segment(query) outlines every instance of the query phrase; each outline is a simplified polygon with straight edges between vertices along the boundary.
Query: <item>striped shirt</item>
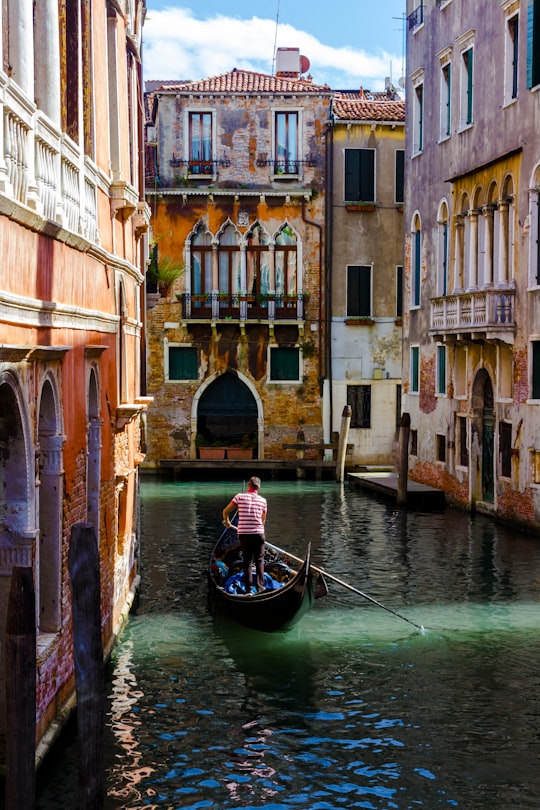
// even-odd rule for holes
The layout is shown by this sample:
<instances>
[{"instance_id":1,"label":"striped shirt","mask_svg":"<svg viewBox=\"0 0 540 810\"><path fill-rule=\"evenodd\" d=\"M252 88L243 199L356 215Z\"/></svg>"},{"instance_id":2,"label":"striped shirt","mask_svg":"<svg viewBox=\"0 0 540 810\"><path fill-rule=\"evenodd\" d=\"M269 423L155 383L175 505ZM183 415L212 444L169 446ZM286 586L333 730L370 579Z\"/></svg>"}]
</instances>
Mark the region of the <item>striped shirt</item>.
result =
<instances>
[{"instance_id":1,"label":"striped shirt","mask_svg":"<svg viewBox=\"0 0 540 810\"><path fill-rule=\"evenodd\" d=\"M238 508L238 534L259 534L264 535L264 525L263 518L267 510L267 503L266 499L259 495L257 491L249 491L236 494L232 500Z\"/></svg>"}]
</instances>

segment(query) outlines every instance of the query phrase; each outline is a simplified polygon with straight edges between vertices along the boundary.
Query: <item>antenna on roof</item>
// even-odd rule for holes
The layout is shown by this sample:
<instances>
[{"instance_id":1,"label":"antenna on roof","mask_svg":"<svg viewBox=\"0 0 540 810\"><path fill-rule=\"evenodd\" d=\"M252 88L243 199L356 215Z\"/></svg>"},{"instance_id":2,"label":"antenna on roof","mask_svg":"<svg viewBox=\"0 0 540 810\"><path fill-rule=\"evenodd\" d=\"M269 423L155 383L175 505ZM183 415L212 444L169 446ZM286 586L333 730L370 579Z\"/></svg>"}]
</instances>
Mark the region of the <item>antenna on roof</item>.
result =
<instances>
[{"instance_id":1,"label":"antenna on roof","mask_svg":"<svg viewBox=\"0 0 540 810\"><path fill-rule=\"evenodd\" d=\"M275 32L274 45L272 63L272 68L271 73L273 76L275 72L276 52L277 40L277 36L279 17L280 0L277 1L276 22Z\"/></svg>"}]
</instances>

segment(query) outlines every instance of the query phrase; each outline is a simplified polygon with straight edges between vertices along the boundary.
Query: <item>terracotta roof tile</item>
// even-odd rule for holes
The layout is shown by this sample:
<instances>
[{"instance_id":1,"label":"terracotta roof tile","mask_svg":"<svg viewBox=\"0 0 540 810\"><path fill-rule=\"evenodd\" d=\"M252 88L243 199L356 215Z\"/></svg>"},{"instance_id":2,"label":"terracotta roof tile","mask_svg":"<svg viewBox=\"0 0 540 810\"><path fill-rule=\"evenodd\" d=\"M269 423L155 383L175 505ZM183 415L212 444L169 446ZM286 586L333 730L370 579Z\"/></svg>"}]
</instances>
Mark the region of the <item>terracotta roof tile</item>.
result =
<instances>
[{"instance_id":1,"label":"terracotta roof tile","mask_svg":"<svg viewBox=\"0 0 540 810\"><path fill-rule=\"evenodd\" d=\"M161 86L156 87L154 82L151 90L155 92L159 90L177 92L210 93L231 92L244 93L248 92L261 93L279 93L300 92L313 93L330 92L330 88L326 85L322 86L314 85L309 79L300 79L288 78L242 70L234 69L232 71L216 76L193 81L163 82Z\"/></svg>"},{"instance_id":2,"label":"terracotta roof tile","mask_svg":"<svg viewBox=\"0 0 540 810\"><path fill-rule=\"evenodd\" d=\"M332 110L336 119L351 120L405 122L405 101L394 98L385 92L378 93L361 90L357 93L346 91L336 91L333 95Z\"/></svg>"}]
</instances>

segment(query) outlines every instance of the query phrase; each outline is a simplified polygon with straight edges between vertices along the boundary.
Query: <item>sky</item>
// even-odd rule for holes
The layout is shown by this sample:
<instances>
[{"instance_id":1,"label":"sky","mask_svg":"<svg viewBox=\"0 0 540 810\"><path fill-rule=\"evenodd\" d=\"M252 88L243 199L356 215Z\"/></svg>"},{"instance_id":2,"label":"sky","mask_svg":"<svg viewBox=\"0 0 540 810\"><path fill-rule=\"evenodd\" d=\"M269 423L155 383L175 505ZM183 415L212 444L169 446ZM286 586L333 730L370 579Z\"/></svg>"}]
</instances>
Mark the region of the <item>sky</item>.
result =
<instances>
[{"instance_id":1,"label":"sky","mask_svg":"<svg viewBox=\"0 0 540 810\"><path fill-rule=\"evenodd\" d=\"M404 17L406 0L290 0L233 0L227 4L213 0L200 0L191 7L184 0L147 0L147 16L143 31L143 66L145 79L172 80L178 79L193 80L221 74L236 68L271 74L274 70L274 50L279 47L296 48L310 61L309 71L315 84L327 84L333 89L383 90L387 76L397 88L404 71Z\"/></svg>"}]
</instances>

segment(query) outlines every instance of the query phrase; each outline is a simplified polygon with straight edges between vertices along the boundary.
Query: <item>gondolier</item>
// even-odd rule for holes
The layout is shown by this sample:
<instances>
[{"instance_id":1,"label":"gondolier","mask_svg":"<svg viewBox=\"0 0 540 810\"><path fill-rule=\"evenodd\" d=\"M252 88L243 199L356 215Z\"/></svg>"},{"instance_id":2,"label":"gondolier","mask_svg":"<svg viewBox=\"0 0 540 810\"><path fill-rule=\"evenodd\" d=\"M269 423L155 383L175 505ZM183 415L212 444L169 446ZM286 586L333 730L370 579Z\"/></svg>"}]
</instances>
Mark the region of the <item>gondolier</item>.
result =
<instances>
[{"instance_id":1,"label":"gondolier","mask_svg":"<svg viewBox=\"0 0 540 810\"><path fill-rule=\"evenodd\" d=\"M256 567L256 591L261 592L265 590L264 577L264 557L265 525L267 513L267 501L258 493L262 483L256 475L249 479L246 492L237 493L223 510L223 524L228 528L233 528L228 516L236 509L238 512L238 536L242 552L246 593L250 594L252 590L251 573L251 564L253 559Z\"/></svg>"}]
</instances>

